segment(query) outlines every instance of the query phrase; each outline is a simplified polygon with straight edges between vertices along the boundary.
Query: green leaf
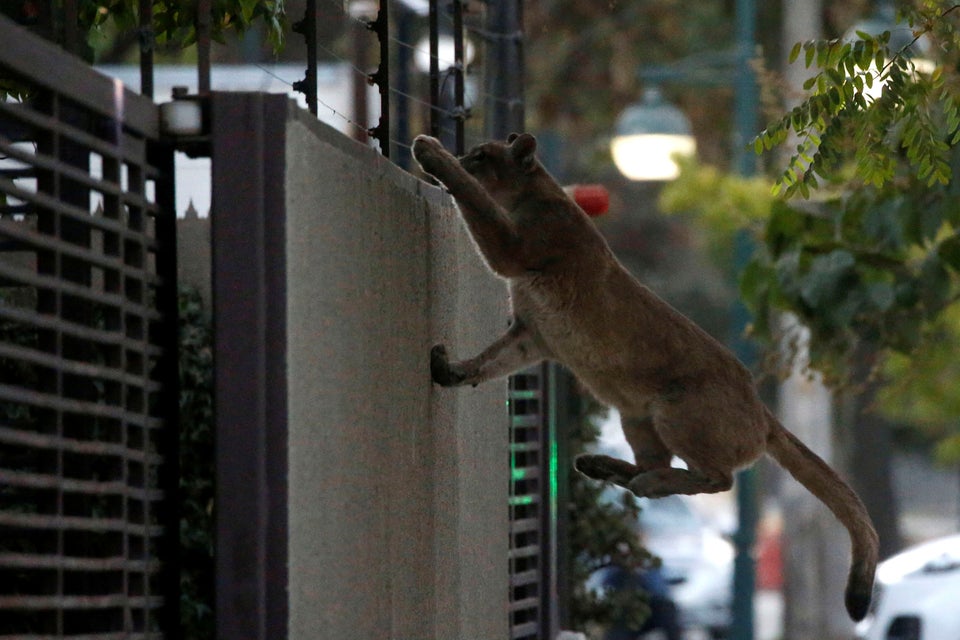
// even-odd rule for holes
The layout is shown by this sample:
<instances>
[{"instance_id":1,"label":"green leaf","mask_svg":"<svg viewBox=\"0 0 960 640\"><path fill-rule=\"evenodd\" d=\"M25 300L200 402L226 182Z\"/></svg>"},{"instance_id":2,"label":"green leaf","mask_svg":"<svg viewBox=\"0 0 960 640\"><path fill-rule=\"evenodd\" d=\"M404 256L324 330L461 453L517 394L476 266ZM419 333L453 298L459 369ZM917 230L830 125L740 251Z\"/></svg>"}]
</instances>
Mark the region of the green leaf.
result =
<instances>
[{"instance_id":1,"label":"green leaf","mask_svg":"<svg viewBox=\"0 0 960 640\"><path fill-rule=\"evenodd\" d=\"M927 257L922 266L919 276L922 282L921 299L927 317L930 318L941 311L950 297L951 282L950 275L939 258L938 254L934 253Z\"/></svg>"},{"instance_id":2,"label":"green leaf","mask_svg":"<svg viewBox=\"0 0 960 640\"><path fill-rule=\"evenodd\" d=\"M869 300L876 309L881 312L885 312L893 306L895 299L894 287L890 283L884 282L876 282L869 285L867 289L867 296Z\"/></svg>"},{"instance_id":3,"label":"green leaf","mask_svg":"<svg viewBox=\"0 0 960 640\"><path fill-rule=\"evenodd\" d=\"M755 303L762 298L775 282L775 272L764 263L756 260L753 260L747 264L741 273L739 284L739 289L742 295L748 302Z\"/></svg>"},{"instance_id":4,"label":"green leaf","mask_svg":"<svg viewBox=\"0 0 960 640\"><path fill-rule=\"evenodd\" d=\"M249 24L252 20L260 0L238 0L239 5L241 10L241 14L244 24Z\"/></svg>"},{"instance_id":5,"label":"green leaf","mask_svg":"<svg viewBox=\"0 0 960 640\"><path fill-rule=\"evenodd\" d=\"M861 238L866 240L873 250L893 252L899 251L904 247L905 241L902 217L898 198L872 205L864 216L861 231Z\"/></svg>"},{"instance_id":6,"label":"green leaf","mask_svg":"<svg viewBox=\"0 0 960 640\"><path fill-rule=\"evenodd\" d=\"M843 85L846 79L842 72L840 70L833 68L827 68L826 71L827 74L832 83L838 87Z\"/></svg>"},{"instance_id":7,"label":"green leaf","mask_svg":"<svg viewBox=\"0 0 960 640\"><path fill-rule=\"evenodd\" d=\"M809 305L815 308L824 308L842 303L841 285L852 274L856 262L854 257L848 250L838 249L824 255L815 257L812 261L808 272L802 279L800 285L800 295ZM842 291L845 296L847 291Z\"/></svg>"},{"instance_id":8,"label":"green leaf","mask_svg":"<svg viewBox=\"0 0 960 640\"><path fill-rule=\"evenodd\" d=\"M960 272L960 236L956 233L939 244L937 252L941 260L955 271Z\"/></svg>"},{"instance_id":9,"label":"green leaf","mask_svg":"<svg viewBox=\"0 0 960 640\"><path fill-rule=\"evenodd\" d=\"M802 48L802 42L796 42L790 52L788 59L789 63L793 64L798 58Z\"/></svg>"},{"instance_id":10,"label":"green leaf","mask_svg":"<svg viewBox=\"0 0 960 640\"><path fill-rule=\"evenodd\" d=\"M889 314L882 326L884 342L892 349L905 353L909 353L915 349L920 340L922 319L916 314L905 311L901 311Z\"/></svg>"}]
</instances>

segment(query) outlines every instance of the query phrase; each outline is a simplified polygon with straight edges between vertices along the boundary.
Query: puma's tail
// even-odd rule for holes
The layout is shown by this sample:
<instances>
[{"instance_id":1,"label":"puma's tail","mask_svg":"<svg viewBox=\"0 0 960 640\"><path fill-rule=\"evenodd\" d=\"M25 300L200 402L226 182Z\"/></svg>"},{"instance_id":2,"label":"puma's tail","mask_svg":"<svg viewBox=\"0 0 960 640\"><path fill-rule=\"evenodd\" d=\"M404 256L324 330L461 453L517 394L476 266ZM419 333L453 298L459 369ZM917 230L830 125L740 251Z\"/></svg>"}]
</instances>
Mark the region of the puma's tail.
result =
<instances>
[{"instance_id":1,"label":"puma's tail","mask_svg":"<svg viewBox=\"0 0 960 640\"><path fill-rule=\"evenodd\" d=\"M857 495L840 477L836 472L789 431L768 411L768 418L771 428L768 440L768 453L797 480L828 507L849 532L852 546L852 561L845 596L846 609L853 620L858 621L864 618L869 608L878 556L879 540L866 509Z\"/></svg>"}]
</instances>

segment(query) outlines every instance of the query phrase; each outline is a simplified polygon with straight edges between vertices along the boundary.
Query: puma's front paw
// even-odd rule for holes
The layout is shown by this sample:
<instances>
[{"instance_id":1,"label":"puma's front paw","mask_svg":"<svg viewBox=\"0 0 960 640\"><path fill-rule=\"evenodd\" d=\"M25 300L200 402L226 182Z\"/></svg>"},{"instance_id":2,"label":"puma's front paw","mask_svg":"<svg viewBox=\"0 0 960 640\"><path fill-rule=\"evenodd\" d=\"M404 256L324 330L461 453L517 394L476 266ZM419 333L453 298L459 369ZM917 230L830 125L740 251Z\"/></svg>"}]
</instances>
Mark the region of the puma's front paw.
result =
<instances>
[{"instance_id":1,"label":"puma's front paw","mask_svg":"<svg viewBox=\"0 0 960 640\"><path fill-rule=\"evenodd\" d=\"M446 387L455 386L461 384L464 380L466 376L461 372L457 371L450 365L446 348L442 345L436 345L431 349L430 360L430 366L432 379L438 385Z\"/></svg>"},{"instance_id":2,"label":"puma's front paw","mask_svg":"<svg viewBox=\"0 0 960 640\"><path fill-rule=\"evenodd\" d=\"M436 170L445 162L447 156L452 157L444 148L441 142L435 138L424 135L419 135L414 140L412 147L413 155L423 170L431 175L435 175Z\"/></svg>"}]
</instances>

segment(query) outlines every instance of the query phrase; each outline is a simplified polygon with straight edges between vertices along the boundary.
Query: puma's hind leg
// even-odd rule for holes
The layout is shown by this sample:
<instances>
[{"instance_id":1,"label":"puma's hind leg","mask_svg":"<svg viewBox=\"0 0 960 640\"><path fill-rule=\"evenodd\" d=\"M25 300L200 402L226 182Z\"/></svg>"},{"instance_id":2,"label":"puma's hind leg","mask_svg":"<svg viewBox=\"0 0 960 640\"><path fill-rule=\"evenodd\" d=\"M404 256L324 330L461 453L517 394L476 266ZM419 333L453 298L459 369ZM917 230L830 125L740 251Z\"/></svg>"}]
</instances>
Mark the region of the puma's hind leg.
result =
<instances>
[{"instance_id":1,"label":"puma's hind leg","mask_svg":"<svg viewBox=\"0 0 960 640\"><path fill-rule=\"evenodd\" d=\"M516 319L507 332L474 358L455 362L450 362L446 349L443 345L437 345L432 348L430 356L431 375L434 382L443 387L469 385L475 386L484 381L502 377L543 360L547 356L538 344L530 330Z\"/></svg>"},{"instance_id":2,"label":"puma's hind leg","mask_svg":"<svg viewBox=\"0 0 960 640\"><path fill-rule=\"evenodd\" d=\"M652 419L644 417L621 416L621 423L625 438L633 451L636 464L609 456L594 454L581 454L575 461L575 468L585 475L593 479L611 482L628 489L630 481L642 473L657 469L669 468L672 455L655 431Z\"/></svg>"},{"instance_id":3,"label":"puma's hind leg","mask_svg":"<svg viewBox=\"0 0 960 640\"><path fill-rule=\"evenodd\" d=\"M625 486L638 497L658 498L670 495L693 495L703 493L715 493L728 490L732 487L733 481L732 472L720 472L709 474L698 471L671 467L643 472L631 479Z\"/></svg>"}]
</instances>

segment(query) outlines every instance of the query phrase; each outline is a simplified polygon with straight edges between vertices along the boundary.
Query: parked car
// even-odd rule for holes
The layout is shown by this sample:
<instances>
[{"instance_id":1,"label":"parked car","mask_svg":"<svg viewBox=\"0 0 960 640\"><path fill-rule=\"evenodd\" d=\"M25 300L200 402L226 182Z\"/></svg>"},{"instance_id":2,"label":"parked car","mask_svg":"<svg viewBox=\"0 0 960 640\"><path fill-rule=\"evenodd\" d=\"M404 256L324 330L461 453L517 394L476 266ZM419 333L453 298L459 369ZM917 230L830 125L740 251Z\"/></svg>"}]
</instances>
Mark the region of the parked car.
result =
<instances>
[{"instance_id":1,"label":"parked car","mask_svg":"<svg viewBox=\"0 0 960 640\"><path fill-rule=\"evenodd\" d=\"M638 523L638 534L642 535L645 547L662 560L662 574L669 586L669 593L679 612L680 626L684 629L701 629L718 639L726 635L732 621L732 597L733 569L735 552L732 544L715 529L705 524L694 509L688 496L673 495L657 499L641 498L639 502L641 509ZM599 425L600 436L589 452L609 455L631 461L633 453L624 437L617 412L612 410L609 416ZM604 491L604 500L619 501L625 490L610 484Z\"/></svg>"},{"instance_id":2,"label":"parked car","mask_svg":"<svg viewBox=\"0 0 960 640\"><path fill-rule=\"evenodd\" d=\"M857 627L858 637L866 640L957 640L960 636L960 535L952 535L915 546L886 560L878 566L874 595L870 615Z\"/></svg>"},{"instance_id":3,"label":"parked car","mask_svg":"<svg viewBox=\"0 0 960 640\"><path fill-rule=\"evenodd\" d=\"M660 572L668 587L669 596L678 609L680 626L684 629L700 628L716 638L724 638L730 625L731 615L734 548L728 540L705 525L684 496L673 495L656 499L640 498L639 503L641 508L638 520L638 534L643 537L644 546L662 561ZM605 489L606 499L617 500L621 489L612 486Z\"/></svg>"},{"instance_id":4,"label":"parked car","mask_svg":"<svg viewBox=\"0 0 960 640\"><path fill-rule=\"evenodd\" d=\"M684 496L675 495L657 499L640 499L639 525L646 547L662 560L662 569L673 599L680 613L680 625L686 629L697 627L708 631L714 637L725 637L731 619L734 549L731 543L718 533L705 525Z\"/></svg>"}]
</instances>

